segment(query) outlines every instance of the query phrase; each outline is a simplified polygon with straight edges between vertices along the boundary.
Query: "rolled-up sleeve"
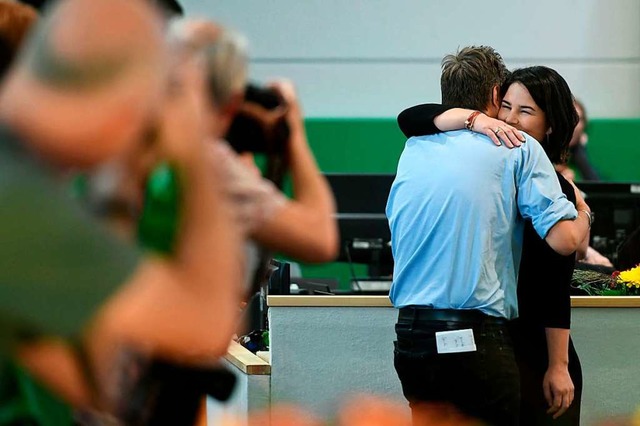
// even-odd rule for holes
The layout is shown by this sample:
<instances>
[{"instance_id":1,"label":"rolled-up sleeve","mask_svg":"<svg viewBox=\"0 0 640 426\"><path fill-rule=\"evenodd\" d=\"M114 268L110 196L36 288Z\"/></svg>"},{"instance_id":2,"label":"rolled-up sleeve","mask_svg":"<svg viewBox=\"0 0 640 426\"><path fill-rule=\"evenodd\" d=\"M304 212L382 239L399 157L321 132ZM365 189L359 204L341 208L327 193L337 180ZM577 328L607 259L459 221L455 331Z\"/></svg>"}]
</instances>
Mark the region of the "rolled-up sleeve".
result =
<instances>
[{"instance_id":1,"label":"rolled-up sleeve","mask_svg":"<svg viewBox=\"0 0 640 426\"><path fill-rule=\"evenodd\" d=\"M539 143L529 137L527 143L523 145L516 175L518 190L517 202L520 213L524 218L531 220L534 228L540 237L544 239L552 227L561 220L574 220L577 216L577 211L575 207L566 197L562 190L553 166Z\"/></svg>"}]
</instances>

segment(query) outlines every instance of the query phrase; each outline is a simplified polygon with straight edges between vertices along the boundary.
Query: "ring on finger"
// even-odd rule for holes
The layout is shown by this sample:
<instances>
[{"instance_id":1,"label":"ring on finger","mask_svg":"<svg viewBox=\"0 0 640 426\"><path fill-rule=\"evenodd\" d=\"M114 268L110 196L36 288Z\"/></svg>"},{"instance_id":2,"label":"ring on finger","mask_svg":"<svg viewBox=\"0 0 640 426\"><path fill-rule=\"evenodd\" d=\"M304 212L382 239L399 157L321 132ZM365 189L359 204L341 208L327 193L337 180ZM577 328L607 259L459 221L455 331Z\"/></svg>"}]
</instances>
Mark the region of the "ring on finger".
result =
<instances>
[{"instance_id":1,"label":"ring on finger","mask_svg":"<svg viewBox=\"0 0 640 426\"><path fill-rule=\"evenodd\" d=\"M497 135L501 130L502 132L502 128L501 127L497 127L494 131L494 133Z\"/></svg>"}]
</instances>

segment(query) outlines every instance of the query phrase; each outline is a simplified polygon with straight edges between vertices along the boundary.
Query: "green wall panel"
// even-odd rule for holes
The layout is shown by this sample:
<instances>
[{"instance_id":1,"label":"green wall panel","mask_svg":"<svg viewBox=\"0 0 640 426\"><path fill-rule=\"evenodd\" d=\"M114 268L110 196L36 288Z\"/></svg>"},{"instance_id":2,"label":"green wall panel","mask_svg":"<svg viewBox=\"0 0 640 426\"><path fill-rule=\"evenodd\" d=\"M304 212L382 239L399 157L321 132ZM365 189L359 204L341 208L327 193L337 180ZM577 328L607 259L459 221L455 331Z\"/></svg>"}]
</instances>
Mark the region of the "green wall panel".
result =
<instances>
[{"instance_id":1,"label":"green wall panel","mask_svg":"<svg viewBox=\"0 0 640 426\"><path fill-rule=\"evenodd\" d=\"M308 119L306 123L308 138L320 167L324 172L342 172L361 173L365 172L380 173L394 173L404 145L405 138L395 124L395 120L389 119Z\"/></svg>"},{"instance_id":2,"label":"green wall panel","mask_svg":"<svg viewBox=\"0 0 640 426\"><path fill-rule=\"evenodd\" d=\"M614 181L640 181L640 119L613 119L609 120L592 120L589 124L589 141L587 145L588 153L594 165L599 172L603 180Z\"/></svg>"},{"instance_id":3,"label":"green wall panel","mask_svg":"<svg viewBox=\"0 0 640 426\"><path fill-rule=\"evenodd\" d=\"M395 120L390 118L370 119L321 118L305 120L308 138L321 169L326 172L342 172L359 173L363 172L386 173L394 173L405 139L397 127ZM606 180L615 181L640 181L640 119L592 119L589 125L589 142L587 146L589 155L594 165Z\"/></svg>"}]
</instances>

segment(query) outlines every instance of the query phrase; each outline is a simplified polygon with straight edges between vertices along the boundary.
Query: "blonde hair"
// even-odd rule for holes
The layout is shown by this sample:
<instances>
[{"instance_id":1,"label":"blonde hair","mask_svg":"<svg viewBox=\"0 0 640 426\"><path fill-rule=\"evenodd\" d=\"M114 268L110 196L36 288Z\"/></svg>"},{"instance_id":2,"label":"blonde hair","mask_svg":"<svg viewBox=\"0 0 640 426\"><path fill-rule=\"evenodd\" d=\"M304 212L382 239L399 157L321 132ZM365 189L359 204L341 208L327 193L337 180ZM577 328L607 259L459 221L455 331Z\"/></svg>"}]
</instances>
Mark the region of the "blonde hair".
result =
<instances>
[{"instance_id":1,"label":"blonde hair","mask_svg":"<svg viewBox=\"0 0 640 426\"><path fill-rule=\"evenodd\" d=\"M178 40L195 53L201 55L205 65L210 97L212 102L219 106L225 106L236 93L243 93L247 82L248 53L248 43L245 37L237 32L211 22L198 20L181 22L175 29Z\"/></svg>"},{"instance_id":2,"label":"blonde hair","mask_svg":"<svg viewBox=\"0 0 640 426\"><path fill-rule=\"evenodd\" d=\"M461 49L455 55L451 54L444 57L442 63L441 85L442 103L455 106L483 111L491 100L494 86L500 88L509 74L501 56L493 48L486 46L469 46Z\"/></svg>"}]
</instances>

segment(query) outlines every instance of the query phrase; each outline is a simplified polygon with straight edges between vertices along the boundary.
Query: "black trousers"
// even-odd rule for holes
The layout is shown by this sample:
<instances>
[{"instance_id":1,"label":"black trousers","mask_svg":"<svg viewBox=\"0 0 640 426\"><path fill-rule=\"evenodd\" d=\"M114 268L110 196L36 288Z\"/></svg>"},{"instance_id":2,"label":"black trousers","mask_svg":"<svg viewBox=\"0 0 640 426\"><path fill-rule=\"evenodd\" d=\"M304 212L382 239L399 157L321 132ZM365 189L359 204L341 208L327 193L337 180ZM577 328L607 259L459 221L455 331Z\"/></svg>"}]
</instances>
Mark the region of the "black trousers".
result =
<instances>
[{"instance_id":1,"label":"black trousers","mask_svg":"<svg viewBox=\"0 0 640 426\"><path fill-rule=\"evenodd\" d=\"M492 425L517 425L519 417L520 389L518 369L515 361L512 344L505 320L487 316L478 311L437 310L415 307L401 308L396 326L396 337L394 356L394 365L402 386L404 395L409 402L413 412L422 402L444 402L452 404L463 413ZM435 332L469 328L473 330L477 351L439 355L436 348Z\"/></svg>"}]
</instances>

